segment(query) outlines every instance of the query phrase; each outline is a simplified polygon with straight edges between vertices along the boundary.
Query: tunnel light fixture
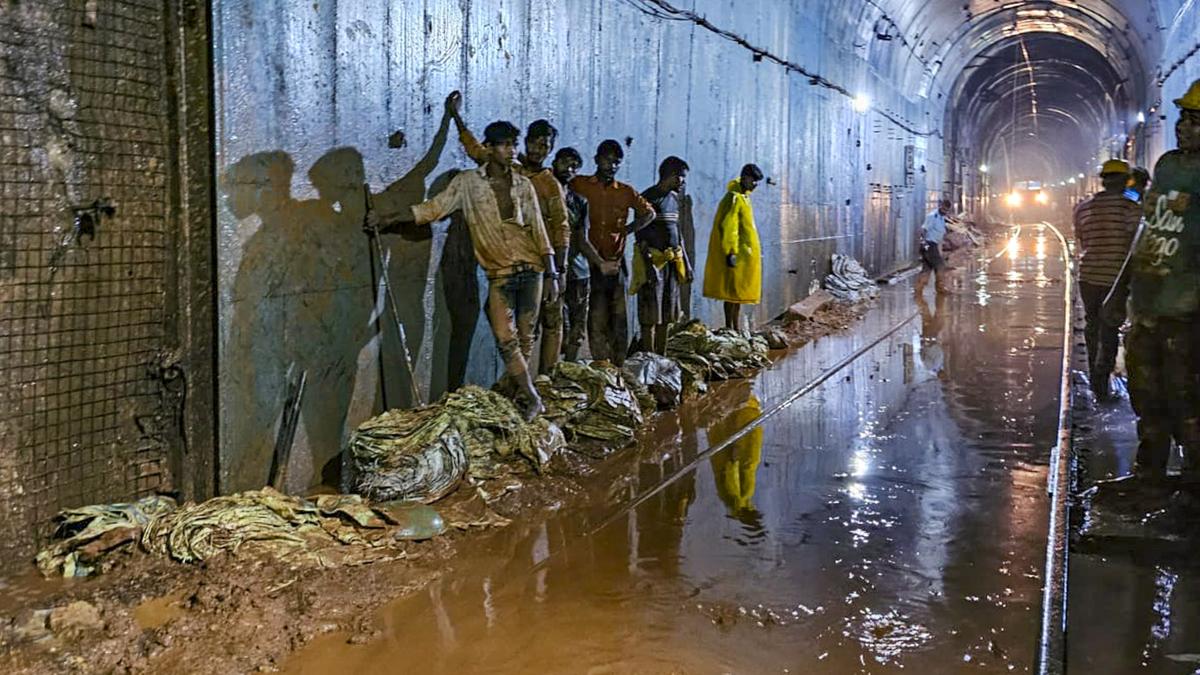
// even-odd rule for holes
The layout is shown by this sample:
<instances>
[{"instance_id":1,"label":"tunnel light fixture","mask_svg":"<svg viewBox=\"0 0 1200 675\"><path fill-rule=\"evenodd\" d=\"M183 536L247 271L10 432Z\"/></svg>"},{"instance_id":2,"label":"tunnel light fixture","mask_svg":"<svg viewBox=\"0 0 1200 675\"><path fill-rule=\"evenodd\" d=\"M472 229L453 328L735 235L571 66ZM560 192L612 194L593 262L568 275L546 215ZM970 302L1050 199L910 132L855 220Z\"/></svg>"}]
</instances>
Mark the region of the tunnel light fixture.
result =
<instances>
[{"instance_id":1,"label":"tunnel light fixture","mask_svg":"<svg viewBox=\"0 0 1200 675\"><path fill-rule=\"evenodd\" d=\"M1086 179L1086 175L1083 173L1081 173L1077 175L1077 178L1081 180Z\"/></svg>"},{"instance_id":2,"label":"tunnel light fixture","mask_svg":"<svg viewBox=\"0 0 1200 675\"><path fill-rule=\"evenodd\" d=\"M1068 181L1069 184L1073 185L1077 183L1077 181L1075 177L1071 177Z\"/></svg>"},{"instance_id":3,"label":"tunnel light fixture","mask_svg":"<svg viewBox=\"0 0 1200 675\"><path fill-rule=\"evenodd\" d=\"M989 168L987 164L981 164L979 168L980 172L985 174L989 172Z\"/></svg>"},{"instance_id":4,"label":"tunnel light fixture","mask_svg":"<svg viewBox=\"0 0 1200 675\"><path fill-rule=\"evenodd\" d=\"M1137 120L1138 124L1145 123L1146 119L1145 113L1139 111L1137 115Z\"/></svg>"},{"instance_id":5,"label":"tunnel light fixture","mask_svg":"<svg viewBox=\"0 0 1200 675\"><path fill-rule=\"evenodd\" d=\"M860 113L864 113L871 109L871 100L866 94L860 93L853 97L852 102L852 107L855 112Z\"/></svg>"}]
</instances>

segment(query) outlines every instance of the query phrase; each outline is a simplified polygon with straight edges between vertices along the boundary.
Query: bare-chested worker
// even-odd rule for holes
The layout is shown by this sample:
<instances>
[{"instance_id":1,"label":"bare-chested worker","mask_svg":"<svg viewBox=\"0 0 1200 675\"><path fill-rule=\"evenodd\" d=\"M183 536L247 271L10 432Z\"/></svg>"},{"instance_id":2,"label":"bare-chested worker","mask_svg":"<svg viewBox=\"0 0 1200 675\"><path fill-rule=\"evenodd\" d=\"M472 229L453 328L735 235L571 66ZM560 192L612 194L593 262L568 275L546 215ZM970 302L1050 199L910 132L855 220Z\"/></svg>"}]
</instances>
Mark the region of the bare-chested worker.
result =
<instances>
[{"instance_id":1,"label":"bare-chested worker","mask_svg":"<svg viewBox=\"0 0 1200 675\"><path fill-rule=\"evenodd\" d=\"M458 209L462 211L469 229L475 254L489 281L489 294L486 313L505 363L507 376L513 379L525 398L525 418L531 419L545 410L530 374L527 360L531 357L538 311L543 295L553 303L558 294L558 276L554 252L544 226L536 194L531 180L512 169L520 131L509 122L497 121L485 128L483 145L490 151L487 161L481 168L459 173L444 191L423 203L394 210L386 207L368 212L368 226L379 226L381 232L392 232L415 227L429 228L428 224L442 219Z\"/></svg>"}]
</instances>

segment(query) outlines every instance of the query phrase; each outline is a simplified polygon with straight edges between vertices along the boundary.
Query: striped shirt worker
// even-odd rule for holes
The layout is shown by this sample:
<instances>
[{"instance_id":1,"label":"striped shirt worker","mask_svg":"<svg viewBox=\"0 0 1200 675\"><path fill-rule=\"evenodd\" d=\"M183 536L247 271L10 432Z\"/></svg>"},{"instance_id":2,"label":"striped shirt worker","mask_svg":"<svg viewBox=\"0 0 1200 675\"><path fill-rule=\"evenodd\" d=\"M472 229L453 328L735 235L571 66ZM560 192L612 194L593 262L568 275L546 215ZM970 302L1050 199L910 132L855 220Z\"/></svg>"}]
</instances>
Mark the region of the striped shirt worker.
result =
<instances>
[{"instance_id":1,"label":"striped shirt worker","mask_svg":"<svg viewBox=\"0 0 1200 675\"><path fill-rule=\"evenodd\" d=\"M1106 193L1102 192L1079 204L1074 211L1075 236L1081 250L1079 276L1080 282L1108 287L1116 281L1129 251L1141 218L1141 207L1121 193Z\"/></svg>"}]
</instances>

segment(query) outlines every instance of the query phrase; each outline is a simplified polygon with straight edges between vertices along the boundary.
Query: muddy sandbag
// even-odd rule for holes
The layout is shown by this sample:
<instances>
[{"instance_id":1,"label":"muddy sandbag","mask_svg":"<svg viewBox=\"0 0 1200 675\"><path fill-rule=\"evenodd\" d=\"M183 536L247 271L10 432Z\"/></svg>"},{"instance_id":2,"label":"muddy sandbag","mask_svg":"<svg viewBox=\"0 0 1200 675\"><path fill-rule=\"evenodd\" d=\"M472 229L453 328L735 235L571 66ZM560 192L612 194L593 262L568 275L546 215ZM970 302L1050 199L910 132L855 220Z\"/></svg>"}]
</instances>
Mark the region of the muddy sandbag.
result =
<instances>
[{"instance_id":1,"label":"muddy sandbag","mask_svg":"<svg viewBox=\"0 0 1200 675\"><path fill-rule=\"evenodd\" d=\"M135 502L85 506L60 512L54 519L56 527L52 537L56 540L36 555L36 564L45 576L61 575L65 577L87 576L101 571L106 554L139 540L143 530L153 517L176 509L176 501L166 496L149 496Z\"/></svg>"},{"instance_id":2,"label":"muddy sandbag","mask_svg":"<svg viewBox=\"0 0 1200 675\"><path fill-rule=\"evenodd\" d=\"M455 489L466 473L468 462L466 444L458 427L439 405L409 410L391 410L364 422L352 435L348 445L349 457L352 465L353 491L378 501L408 500L429 503L437 501Z\"/></svg>"},{"instance_id":3,"label":"muddy sandbag","mask_svg":"<svg viewBox=\"0 0 1200 675\"><path fill-rule=\"evenodd\" d=\"M405 527L385 511L374 509L358 495L323 495L311 500L283 495L270 487L179 506L167 497L149 497L132 504L98 505L64 511L56 519L60 524L56 541L37 555L39 568L47 575L81 576L106 570L114 562L117 551L138 549L183 563L201 562L220 554L236 555L244 551L288 563L334 566L403 558L404 552L390 547Z\"/></svg>"},{"instance_id":4,"label":"muddy sandbag","mask_svg":"<svg viewBox=\"0 0 1200 675\"><path fill-rule=\"evenodd\" d=\"M770 350L783 350L789 348L790 344L789 339L785 331L775 326L771 326L755 333L766 342Z\"/></svg>"},{"instance_id":5,"label":"muddy sandbag","mask_svg":"<svg viewBox=\"0 0 1200 675\"><path fill-rule=\"evenodd\" d=\"M644 423L644 416L635 393L631 391L619 369L603 360L587 364L564 362L555 365L549 374L539 376L536 385L547 409L546 418L560 426L570 437L596 440L615 447L626 444L633 439L636 429Z\"/></svg>"},{"instance_id":6,"label":"muddy sandbag","mask_svg":"<svg viewBox=\"0 0 1200 675\"><path fill-rule=\"evenodd\" d=\"M877 297L879 293L878 285L867 273L860 263L848 256L834 253L831 257L832 272L824 278L824 288L837 299L853 302Z\"/></svg>"},{"instance_id":7,"label":"muddy sandbag","mask_svg":"<svg viewBox=\"0 0 1200 675\"><path fill-rule=\"evenodd\" d=\"M562 431L543 418L526 423L512 401L497 393L475 386L467 386L445 396L438 403L412 410L392 410L365 422L352 436L349 444L354 490L377 501L405 500L433 503L453 491L468 472L474 479L488 479L517 468L512 466L513 460L523 460L536 472L541 472L552 456L566 444Z\"/></svg>"},{"instance_id":8,"label":"muddy sandbag","mask_svg":"<svg viewBox=\"0 0 1200 675\"><path fill-rule=\"evenodd\" d=\"M709 380L723 380L747 377L770 364L767 341L762 337L755 335L744 335L731 329L710 330L698 319L676 327L667 340L667 356L677 362L684 372L684 393L701 392L699 384Z\"/></svg>"},{"instance_id":9,"label":"muddy sandbag","mask_svg":"<svg viewBox=\"0 0 1200 675\"><path fill-rule=\"evenodd\" d=\"M542 473L553 456L566 445L562 430L549 420L540 417L528 423L511 400L492 391L474 386L467 386L445 396L440 403L445 414L454 420L465 442L469 461L468 472L473 479L487 479L516 469L514 460L522 460L537 473Z\"/></svg>"},{"instance_id":10,"label":"muddy sandbag","mask_svg":"<svg viewBox=\"0 0 1200 675\"><path fill-rule=\"evenodd\" d=\"M648 391L658 409L671 409L680 405L683 388L682 371L678 363L666 357L654 353L642 352L629 357L623 365L623 370L627 376Z\"/></svg>"},{"instance_id":11,"label":"muddy sandbag","mask_svg":"<svg viewBox=\"0 0 1200 675\"><path fill-rule=\"evenodd\" d=\"M391 545L393 524L356 495L321 495L313 501L285 495L268 488L218 497L199 503L189 503L152 519L143 530L141 545L146 551L185 563L201 562L220 554L236 555L244 551L282 561L311 564L326 567L402 557L400 551L384 554L370 550Z\"/></svg>"}]
</instances>

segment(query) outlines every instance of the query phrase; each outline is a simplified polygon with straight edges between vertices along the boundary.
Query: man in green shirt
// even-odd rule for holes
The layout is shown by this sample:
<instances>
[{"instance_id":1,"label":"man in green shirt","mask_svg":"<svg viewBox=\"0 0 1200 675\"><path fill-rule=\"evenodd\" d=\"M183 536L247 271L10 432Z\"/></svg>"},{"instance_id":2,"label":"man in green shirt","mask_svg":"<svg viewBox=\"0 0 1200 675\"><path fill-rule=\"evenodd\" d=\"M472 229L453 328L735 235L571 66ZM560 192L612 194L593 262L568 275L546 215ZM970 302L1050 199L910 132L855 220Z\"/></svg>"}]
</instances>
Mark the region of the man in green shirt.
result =
<instances>
[{"instance_id":1,"label":"man in green shirt","mask_svg":"<svg viewBox=\"0 0 1200 675\"><path fill-rule=\"evenodd\" d=\"M1132 326L1126 342L1130 399L1138 418L1139 443L1135 475L1141 481L1159 485L1164 481L1172 439L1184 448L1184 479L1196 480L1200 450L1200 383L1197 378L1200 361L1197 342L1200 313L1200 81L1196 81L1184 97L1175 101L1181 113L1176 129L1178 148L1165 154L1155 166L1151 188L1145 199L1146 226L1131 259L1129 311Z\"/></svg>"}]
</instances>

